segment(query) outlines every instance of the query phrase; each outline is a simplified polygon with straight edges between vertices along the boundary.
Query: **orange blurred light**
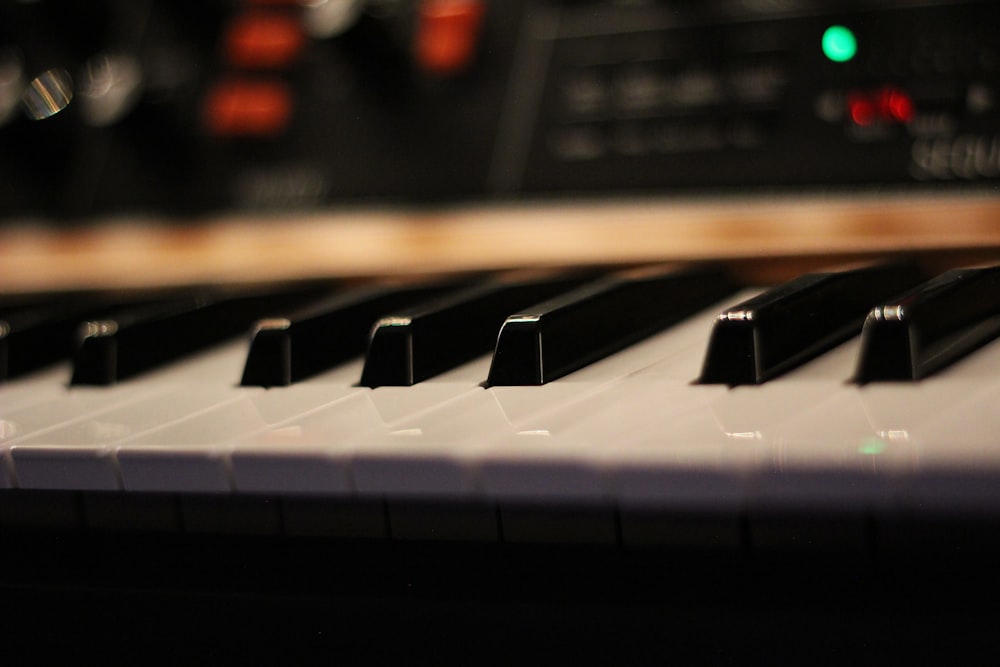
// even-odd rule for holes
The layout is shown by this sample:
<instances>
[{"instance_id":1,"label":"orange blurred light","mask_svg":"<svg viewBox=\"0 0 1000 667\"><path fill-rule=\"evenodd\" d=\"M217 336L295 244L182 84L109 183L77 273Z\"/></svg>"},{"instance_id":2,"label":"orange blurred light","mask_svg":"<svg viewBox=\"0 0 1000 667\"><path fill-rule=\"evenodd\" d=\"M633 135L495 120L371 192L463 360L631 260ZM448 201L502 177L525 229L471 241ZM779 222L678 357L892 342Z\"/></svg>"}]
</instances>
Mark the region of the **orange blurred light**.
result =
<instances>
[{"instance_id":1,"label":"orange blurred light","mask_svg":"<svg viewBox=\"0 0 1000 667\"><path fill-rule=\"evenodd\" d=\"M238 67L250 69L276 69L286 67L294 61L303 48L305 41L303 30L297 16L289 14L269 11L248 11L234 19L227 28L224 40L225 57L230 64Z\"/></svg>"},{"instance_id":2,"label":"orange blurred light","mask_svg":"<svg viewBox=\"0 0 1000 667\"><path fill-rule=\"evenodd\" d=\"M486 4L481 0L424 0L420 3L414 47L416 60L422 70L435 74L446 75L457 73L467 68L474 58Z\"/></svg>"},{"instance_id":3,"label":"orange blurred light","mask_svg":"<svg viewBox=\"0 0 1000 667\"><path fill-rule=\"evenodd\" d=\"M206 99L204 109L204 121L209 132L217 136L244 136L267 137L278 135L287 128L292 112L292 94L288 86L281 82L235 80L222 83L212 89Z\"/></svg>"}]
</instances>

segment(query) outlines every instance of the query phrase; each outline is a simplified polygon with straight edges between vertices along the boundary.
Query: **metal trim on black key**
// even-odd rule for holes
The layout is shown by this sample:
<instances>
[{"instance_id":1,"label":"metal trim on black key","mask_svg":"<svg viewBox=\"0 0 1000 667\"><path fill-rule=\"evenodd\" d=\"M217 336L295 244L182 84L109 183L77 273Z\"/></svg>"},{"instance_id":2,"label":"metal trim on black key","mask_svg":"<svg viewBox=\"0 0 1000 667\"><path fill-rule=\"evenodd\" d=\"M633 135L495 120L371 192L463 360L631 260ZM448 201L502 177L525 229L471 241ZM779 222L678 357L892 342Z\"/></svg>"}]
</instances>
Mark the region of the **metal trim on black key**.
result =
<instances>
[{"instance_id":1,"label":"metal trim on black key","mask_svg":"<svg viewBox=\"0 0 1000 667\"><path fill-rule=\"evenodd\" d=\"M258 321L251 334L252 338L241 382L243 386L285 386L317 374L365 352L372 326L380 317L393 310L409 306L457 289L458 285L453 279L403 287L381 286L364 288L347 294L337 295L283 318L274 318Z\"/></svg>"},{"instance_id":2,"label":"metal trim on black key","mask_svg":"<svg viewBox=\"0 0 1000 667\"><path fill-rule=\"evenodd\" d=\"M675 267L653 267L624 272L605 278L549 300L508 318L501 328L487 382L489 386L539 385L555 380L641 340L715 303L734 290L733 283L722 269L715 267L679 269Z\"/></svg>"},{"instance_id":3,"label":"metal trim on black key","mask_svg":"<svg viewBox=\"0 0 1000 667\"><path fill-rule=\"evenodd\" d=\"M360 384L367 387L392 386L409 386L427 379L487 353L494 347L498 331L508 315L528 305L576 288L594 274L527 274L519 271L409 310L384 317L374 326Z\"/></svg>"},{"instance_id":4,"label":"metal trim on black key","mask_svg":"<svg viewBox=\"0 0 1000 667\"><path fill-rule=\"evenodd\" d=\"M951 270L871 310L864 324L855 380L858 384L876 381L908 381L919 380L940 370L977 349L1000 334L1000 266L980 268L967 268Z\"/></svg>"},{"instance_id":5,"label":"metal trim on black key","mask_svg":"<svg viewBox=\"0 0 1000 667\"><path fill-rule=\"evenodd\" d=\"M922 277L916 267L908 263L876 264L848 271L807 274L734 306L719 315L712 330L699 383L737 385L758 384L781 375L858 334L871 306L918 283Z\"/></svg>"}]
</instances>

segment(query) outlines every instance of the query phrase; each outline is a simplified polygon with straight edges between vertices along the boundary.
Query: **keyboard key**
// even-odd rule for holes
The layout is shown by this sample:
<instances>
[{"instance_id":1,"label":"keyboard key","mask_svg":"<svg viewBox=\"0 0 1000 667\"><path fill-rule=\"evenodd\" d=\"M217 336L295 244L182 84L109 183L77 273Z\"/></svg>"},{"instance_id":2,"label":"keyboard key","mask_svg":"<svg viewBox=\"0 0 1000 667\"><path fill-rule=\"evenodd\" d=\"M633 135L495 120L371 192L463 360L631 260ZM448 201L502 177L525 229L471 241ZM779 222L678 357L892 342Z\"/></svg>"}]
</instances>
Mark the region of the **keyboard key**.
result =
<instances>
[{"instance_id":1,"label":"keyboard key","mask_svg":"<svg viewBox=\"0 0 1000 667\"><path fill-rule=\"evenodd\" d=\"M954 269L871 310L864 324L855 380L859 383L896 380L911 381L927 377L968 354L1000 334L1000 267Z\"/></svg>"},{"instance_id":2,"label":"keyboard key","mask_svg":"<svg viewBox=\"0 0 1000 667\"><path fill-rule=\"evenodd\" d=\"M110 384L146 371L242 333L265 312L286 312L318 297L322 292L313 288L284 293L274 293L218 299L208 296L197 297L121 311L105 318L84 322L78 334L81 341L74 358L74 369L71 383L75 385L99 385Z\"/></svg>"},{"instance_id":3,"label":"keyboard key","mask_svg":"<svg viewBox=\"0 0 1000 667\"><path fill-rule=\"evenodd\" d=\"M849 271L807 274L730 308L718 315L712 331L700 379L700 383L737 385L762 383L808 361L858 333L871 306L918 283L921 275L914 266L904 263L870 265Z\"/></svg>"},{"instance_id":4,"label":"keyboard key","mask_svg":"<svg viewBox=\"0 0 1000 667\"><path fill-rule=\"evenodd\" d=\"M306 308L288 317L262 320L255 325L241 383L245 386L285 386L315 375L347 360L364 353L373 324L388 312L416 304L456 288L456 283L449 280L400 288L385 286L367 288L342 295L336 295Z\"/></svg>"},{"instance_id":5,"label":"keyboard key","mask_svg":"<svg viewBox=\"0 0 1000 667\"><path fill-rule=\"evenodd\" d=\"M361 380L362 386L409 386L427 379L490 351L495 345L497 334L506 317L517 310L577 287L593 275L577 274L528 273L518 272L501 277L380 320L373 331Z\"/></svg>"},{"instance_id":6,"label":"keyboard key","mask_svg":"<svg viewBox=\"0 0 1000 667\"><path fill-rule=\"evenodd\" d=\"M60 327L54 321L58 307L39 306L35 308L28 307L9 310L0 314L0 382L7 379L44 366L68 355L71 351L72 336L69 332L73 325L60 321L65 327Z\"/></svg>"},{"instance_id":7,"label":"keyboard key","mask_svg":"<svg viewBox=\"0 0 1000 667\"><path fill-rule=\"evenodd\" d=\"M363 390L345 386L303 384L278 391L266 391L255 388L241 388L234 392L235 399L121 441L116 446L123 488L130 491L195 491L216 492L229 491L231 487L231 473L229 469L227 443L254 435L308 412L336 402Z\"/></svg>"},{"instance_id":8,"label":"keyboard key","mask_svg":"<svg viewBox=\"0 0 1000 667\"><path fill-rule=\"evenodd\" d=\"M717 268L701 268L684 270L655 268L624 272L584 286L533 307L506 320L500 332L487 384L491 386L540 385L552 381L624 348L686 318L732 292L734 288L725 272Z\"/></svg>"},{"instance_id":9,"label":"keyboard key","mask_svg":"<svg viewBox=\"0 0 1000 667\"><path fill-rule=\"evenodd\" d=\"M98 317L109 312L115 303L113 296L87 293L70 297L66 296L46 297L18 305L0 306L0 381L24 375L60 360L71 357L78 324L83 320ZM119 297L119 305L149 302L152 296L144 300L139 295L133 295L123 303Z\"/></svg>"}]
</instances>

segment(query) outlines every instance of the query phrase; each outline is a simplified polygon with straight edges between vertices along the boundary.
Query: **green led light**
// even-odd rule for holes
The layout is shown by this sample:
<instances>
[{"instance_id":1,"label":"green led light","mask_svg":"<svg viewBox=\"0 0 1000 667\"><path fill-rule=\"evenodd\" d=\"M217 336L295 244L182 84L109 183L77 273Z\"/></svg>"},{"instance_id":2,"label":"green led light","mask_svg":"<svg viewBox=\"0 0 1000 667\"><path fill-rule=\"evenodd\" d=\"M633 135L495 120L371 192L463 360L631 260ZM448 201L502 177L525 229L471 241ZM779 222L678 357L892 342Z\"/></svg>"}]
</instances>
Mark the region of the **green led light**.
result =
<instances>
[{"instance_id":1,"label":"green led light","mask_svg":"<svg viewBox=\"0 0 1000 667\"><path fill-rule=\"evenodd\" d=\"M822 47L824 55L833 62L846 62L854 58L857 52L857 42L854 34L849 28L839 25L829 26L824 33L822 39Z\"/></svg>"},{"instance_id":2,"label":"green led light","mask_svg":"<svg viewBox=\"0 0 1000 667\"><path fill-rule=\"evenodd\" d=\"M866 455L875 456L881 454L886 450L887 444L884 440L876 437L870 437L864 439L858 449L858 453Z\"/></svg>"}]
</instances>

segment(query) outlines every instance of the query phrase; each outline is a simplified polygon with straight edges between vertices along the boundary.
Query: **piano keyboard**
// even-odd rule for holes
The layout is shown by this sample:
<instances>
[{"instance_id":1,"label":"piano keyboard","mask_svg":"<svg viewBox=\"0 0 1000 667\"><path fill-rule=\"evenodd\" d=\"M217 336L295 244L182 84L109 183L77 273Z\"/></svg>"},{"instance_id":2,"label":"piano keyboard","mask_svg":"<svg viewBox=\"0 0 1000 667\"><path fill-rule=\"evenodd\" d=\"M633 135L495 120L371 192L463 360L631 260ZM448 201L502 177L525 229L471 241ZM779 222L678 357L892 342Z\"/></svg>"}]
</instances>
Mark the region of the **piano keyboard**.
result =
<instances>
[{"instance_id":1,"label":"piano keyboard","mask_svg":"<svg viewBox=\"0 0 1000 667\"><path fill-rule=\"evenodd\" d=\"M634 271L611 275L477 277L378 302L399 289L344 288L332 296L297 293L296 307L267 304L252 315L251 354L244 335L199 350L169 318L156 320L171 340L136 334L140 344L162 346L158 358L119 378L129 358L128 316L89 320L75 358L16 376L0 386L0 526L45 526L473 540L734 545L769 540L772 516L850 517L849 539L865 542L869 527L903 518L992 517L1000 510L1000 420L993 406L1000 391L1000 341L993 341L1000 304L995 270L952 272L928 281L904 265L828 275L813 274L771 289L730 286L711 269ZM322 313L344 312L372 299L389 309L342 335L368 341L368 352L337 361L335 354L307 349L325 341L301 332ZM913 377L904 381L896 361L886 382L880 358L912 359ZM879 334L888 319L911 326L909 336ZM116 341L96 356L80 350L107 335ZM498 298L519 281L531 283L523 295ZM7 325L8 357L17 356L12 326ZM373 360L382 335L393 337L379 360ZM288 367L250 372L251 362ZM376 366L400 363L403 369L378 372ZM100 358L99 373L80 369ZM747 361L761 373L747 379Z\"/></svg>"}]
</instances>

